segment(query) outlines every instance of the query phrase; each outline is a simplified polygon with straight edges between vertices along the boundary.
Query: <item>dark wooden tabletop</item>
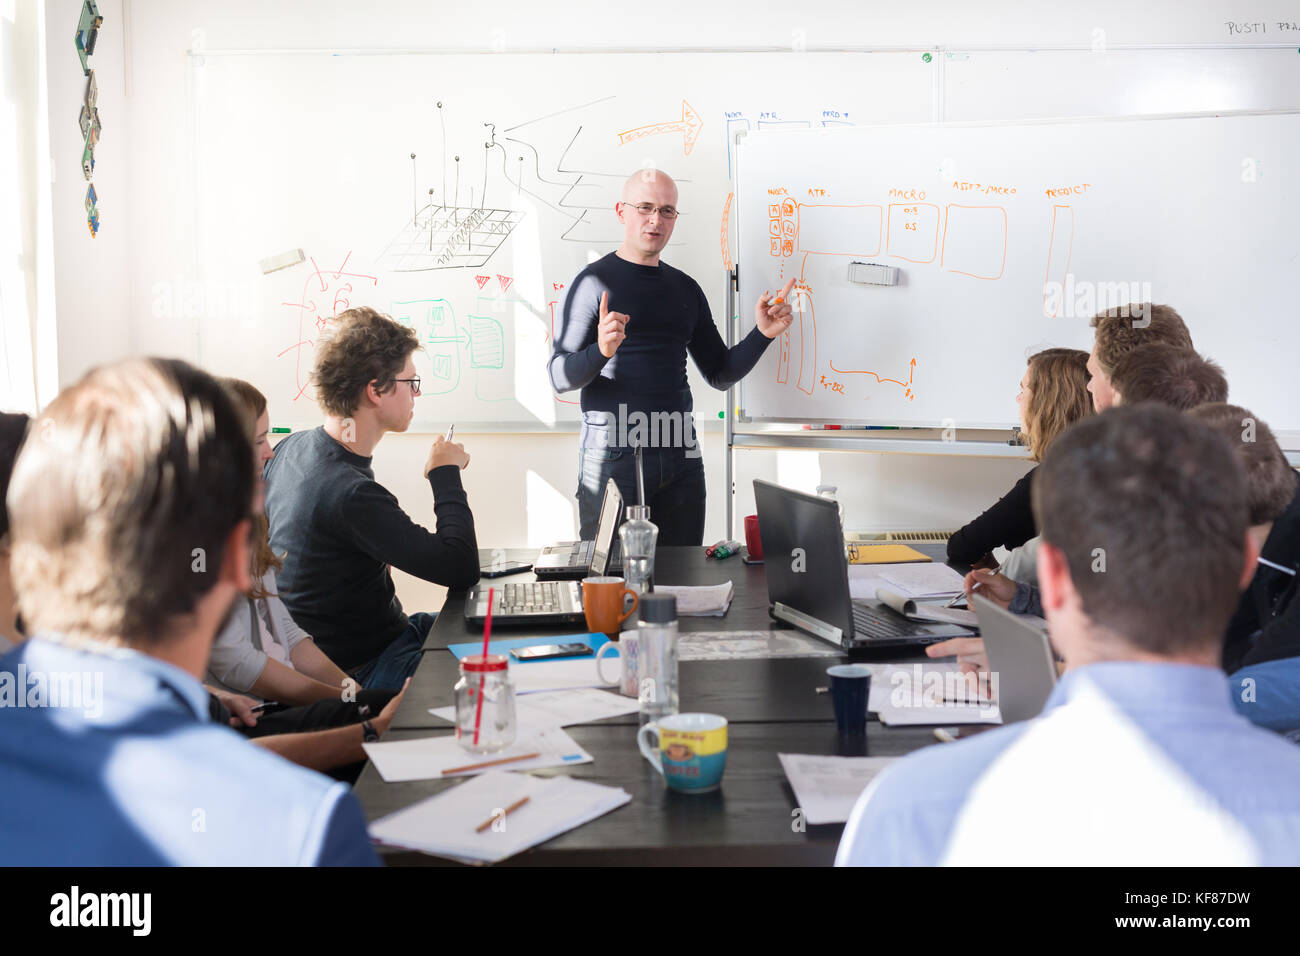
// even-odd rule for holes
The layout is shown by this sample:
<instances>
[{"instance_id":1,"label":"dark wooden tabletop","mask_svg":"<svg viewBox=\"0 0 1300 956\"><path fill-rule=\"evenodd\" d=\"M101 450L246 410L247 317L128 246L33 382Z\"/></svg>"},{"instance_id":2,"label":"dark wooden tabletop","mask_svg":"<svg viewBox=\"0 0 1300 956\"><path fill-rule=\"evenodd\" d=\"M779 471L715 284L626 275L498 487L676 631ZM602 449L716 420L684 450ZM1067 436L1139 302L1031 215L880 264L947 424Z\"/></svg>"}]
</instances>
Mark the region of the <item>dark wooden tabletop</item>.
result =
<instances>
[{"instance_id":1,"label":"dark wooden tabletop","mask_svg":"<svg viewBox=\"0 0 1300 956\"><path fill-rule=\"evenodd\" d=\"M565 729L594 758L594 763L538 773L562 773L627 790L631 803L515 857L503 865L825 865L832 863L843 826L803 827L777 754L900 755L936 742L929 728L887 728L870 721L866 738L842 738L837 734L829 697L815 691L827 683L825 671L835 657L770 660L684 661L680 664L680 710L719 713L729 720L728 763L720 790L709 794L682 794L667 790L661 776L640 756L635 740L639 720L636 713ZM447 645L482 639L482 630L465 624L463 591L450 593L427 639L423 658L385 740L399 740L451 733L451 725L432 716L428 708L450 705L459 667ZM745 565L738 556L720 561L705 558L702 548L660 548L656 555L656 581L663 584L713 584L732 579L736 594L725 618L681 618L681 631L787 630L769 616L763 565ZM455 781L429 780L387 785L369 764L354 787L368 820L375 820L451 786ZM585 630L581 625L493 631L497 637L554 636ZM439 865L445 862L417 852L384 850L389 865ZM511 549L506 559L532 561L536 551ZM942 546L920 546L938 560L943 560ZM500 580L529 581L533 576L524 573ZM483 551L483 564L489 564L494 552Z\"/></svg>"}]
</instances>

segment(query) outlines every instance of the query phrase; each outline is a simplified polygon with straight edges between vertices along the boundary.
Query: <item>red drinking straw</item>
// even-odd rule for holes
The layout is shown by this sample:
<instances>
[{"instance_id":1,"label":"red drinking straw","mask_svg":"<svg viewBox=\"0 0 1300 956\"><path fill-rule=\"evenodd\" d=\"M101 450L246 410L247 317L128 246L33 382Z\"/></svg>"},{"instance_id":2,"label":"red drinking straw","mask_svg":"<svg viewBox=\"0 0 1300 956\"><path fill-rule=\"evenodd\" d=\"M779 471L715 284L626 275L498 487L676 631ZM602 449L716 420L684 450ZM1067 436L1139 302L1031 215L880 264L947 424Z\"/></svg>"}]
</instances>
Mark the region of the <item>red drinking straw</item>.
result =
<instances>
[{"instance_id":1,"label":"red drinking straw","mask_svg":"<svg viewBox=\"0 0 1300 956\"><path fill-rule=\"evenodd\" d=\"M485 664L488 653L492 620L492 611L494 595L494 588L490 587L485 623L484 640L482 655ZM478 746L485 681L485 672L480 675L480 685L479 689L473 743Z\"/></svg>"}]
</instances>

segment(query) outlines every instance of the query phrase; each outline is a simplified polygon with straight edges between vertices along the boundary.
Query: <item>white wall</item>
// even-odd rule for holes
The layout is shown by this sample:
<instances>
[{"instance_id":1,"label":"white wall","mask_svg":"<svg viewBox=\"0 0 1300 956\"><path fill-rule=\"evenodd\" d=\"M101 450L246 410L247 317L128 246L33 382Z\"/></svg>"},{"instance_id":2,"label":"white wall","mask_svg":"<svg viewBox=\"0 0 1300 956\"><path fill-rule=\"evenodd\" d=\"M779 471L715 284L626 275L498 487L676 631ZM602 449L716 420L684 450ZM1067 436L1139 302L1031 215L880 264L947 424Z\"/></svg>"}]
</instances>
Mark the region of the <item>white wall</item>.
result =
<instances>
[{"instance_id":1,"label":"white wall","mask_svg":"<svg viewBox=\"0 0 1300 956\"><path fill-rule=\"evenodd\" d=\"M207 48L590 48L735 46L806 47L973 45L1090 47L1101 29L1106 43L1300 42L1276 30L1276 20L1296 19L1292 2L1186 4L1175 0L1137 4L1115 0L1076 4L929 2L897 3L824 0L796 5L774 2L704 5L688 0L665 0L649 9L585 0L541 4L514 0L483 6L409 0L388 3L155 0L101 0L105 25L96 56L105 129L99 154L104 230L93 244L85 233L76 120L82 82L71 39L79 0L50 0L49 20L52 148L58 160L55 205L62 381L69 382L97 362L132 353L193 354L193 327L183 314L141 323L160 283L195 280L187 56L194 28L202 28ZM811 489L817 483L838 484L848 526L954 528L990 504L1027 469L1025 461L870 454L833 455L805 452L747 451L737 453L737 515L753 511L750 479L761 476ZM465 476L482 546L540 545L576 528L572 497L576 481L576 435L486 435L457 430L474 459ZM376 451L375 472L416 519L432 523L430 492L420 476L429 436L388 436ZM723 536L722 434L708 431L702 438L710 491L706 540ZM399 592L410 609L432 609L440 603L439 589L399 576ZM1227 21L1269 22L1269 33L1231 37ZM996 382L988 386L1012 394L1015 382Z\"/></svg>"}]
</instances>

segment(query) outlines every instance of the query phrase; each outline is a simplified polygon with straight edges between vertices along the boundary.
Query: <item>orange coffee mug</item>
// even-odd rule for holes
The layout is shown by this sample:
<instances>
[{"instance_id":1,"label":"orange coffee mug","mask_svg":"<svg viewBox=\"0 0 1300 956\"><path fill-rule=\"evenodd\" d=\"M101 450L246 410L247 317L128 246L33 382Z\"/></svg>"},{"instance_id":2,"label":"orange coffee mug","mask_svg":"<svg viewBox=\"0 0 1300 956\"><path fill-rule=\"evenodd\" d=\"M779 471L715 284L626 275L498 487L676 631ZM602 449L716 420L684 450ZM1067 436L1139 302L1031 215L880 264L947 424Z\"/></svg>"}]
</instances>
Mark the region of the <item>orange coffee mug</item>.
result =
<instances>
[{"instance_id":1,"label":"orange coffee mug","mask_svg":"<svg viewBox=\"0 0 1300 956\"><path fill-rule=\"evenodd\" d=\"M586 624L590 632L616 634L620 631L623 622L637 610L638 600L636 593L625 587L625 579L621 577L588 577L582 581L583 604ZM632 599L630 608L623 610L628 596Z\"/></svg>"}]
</instances>

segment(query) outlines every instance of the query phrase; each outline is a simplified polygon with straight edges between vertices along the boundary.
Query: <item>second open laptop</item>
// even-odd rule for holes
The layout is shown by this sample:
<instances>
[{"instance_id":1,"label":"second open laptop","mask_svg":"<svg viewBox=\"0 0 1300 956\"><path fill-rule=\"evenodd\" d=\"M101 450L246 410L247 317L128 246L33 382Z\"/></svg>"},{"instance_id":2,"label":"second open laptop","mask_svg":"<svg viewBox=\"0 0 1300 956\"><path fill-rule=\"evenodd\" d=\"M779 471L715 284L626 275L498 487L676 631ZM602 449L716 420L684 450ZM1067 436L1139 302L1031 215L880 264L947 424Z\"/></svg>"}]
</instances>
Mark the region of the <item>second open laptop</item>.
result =
<instances>
[{"instance_id":1,"label":"second open laptop","mask_svg":"<svg viewBox=\"0 0 1300 956\"><path fill-rule=\"evenodd\" d=\"M973 633L971 629L957 625L914 622L877 602L851 599L845 545L836 501L755 479L754 489L764 556L771 616L847 650L918 646Z\"/></svg>"},{"instance_id":2,"label":"second open laptop","mask_svg":"<svg viewBox=\"0 0 1300 956\"><path fill-rule=\"evenodd\" d=\"M602 576L614 570L613 553L622 505L622 497L613 480L608 479L595 540L554 546L543 551L533 569L538 581L494 583L493 621L504 626L560 624L576 624L584 621L580 579L590 576ZM489 585L480 584L470 589L466 597L465 614L467 622L476 624L486 619Z\"/></svg>"},{"instance_id":3,"label":"second open laptop","mask_svg":"<svg viewBox=\"0 0 1300 956\"><path fill-rule=\"evenodd\" d=\"M539 580L579 580L592 574L601 575L615 568L617 532L623 510L623 498L612 478L607 480L598 521L598 527L595 539L590 541L564 542L543 548L534 564L533 572Z\"/></svg>"}]
</instances>

